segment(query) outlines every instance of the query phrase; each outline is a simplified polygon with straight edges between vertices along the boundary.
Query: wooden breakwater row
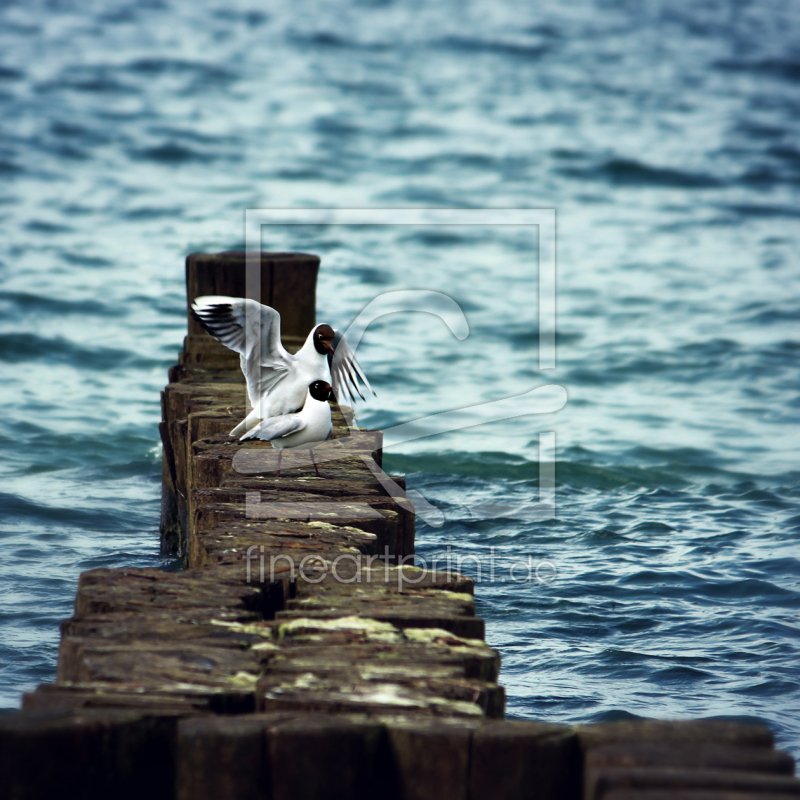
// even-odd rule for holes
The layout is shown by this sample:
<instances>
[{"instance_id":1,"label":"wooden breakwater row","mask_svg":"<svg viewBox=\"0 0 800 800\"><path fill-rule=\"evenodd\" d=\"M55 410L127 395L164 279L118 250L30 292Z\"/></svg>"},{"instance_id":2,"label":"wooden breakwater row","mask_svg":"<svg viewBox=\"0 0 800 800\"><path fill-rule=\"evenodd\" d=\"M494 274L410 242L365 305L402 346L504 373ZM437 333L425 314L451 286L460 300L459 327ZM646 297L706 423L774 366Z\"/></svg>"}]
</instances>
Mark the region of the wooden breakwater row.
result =
<instances>
[{"instance_id":1,"label":"wooden breakwater row","mask_svg":"<svg viewBox=\"0 0 800 800\"><path fill-rule=\"evenodd\" d=\"M772 749L772 735L764 728L731 723L634 721L577 727L503 720L503 691L498 685L499 656L483 642L484 624L474 613L472 581L457 574L423 572L397 562L414 554L414 517L401 481L381 472L381 433L351 429L343 409L334 409L335 430L316 476L305 453L285 453L281 479L275 478L275 454L266 443L237 444L226 434L245 412L245 393L237 358L190 322L183 352L163 394L164 489L161 530L163 551L181 556L186 568L178 573L151 569L92 570L80 576L74 616L63 623L57 682L25 695L21 713L0 719L0 798L80 797L93 798L294 798L544 798L735 800L800 796L792 759ZM264 254L257 265L260 299L281 311L285 346L296 349L315 322L314 299L318 258L297 254ZM191 256L187 262L187 299L203 294L245 295L244 255Z\"/></svg>"}]
</instances>

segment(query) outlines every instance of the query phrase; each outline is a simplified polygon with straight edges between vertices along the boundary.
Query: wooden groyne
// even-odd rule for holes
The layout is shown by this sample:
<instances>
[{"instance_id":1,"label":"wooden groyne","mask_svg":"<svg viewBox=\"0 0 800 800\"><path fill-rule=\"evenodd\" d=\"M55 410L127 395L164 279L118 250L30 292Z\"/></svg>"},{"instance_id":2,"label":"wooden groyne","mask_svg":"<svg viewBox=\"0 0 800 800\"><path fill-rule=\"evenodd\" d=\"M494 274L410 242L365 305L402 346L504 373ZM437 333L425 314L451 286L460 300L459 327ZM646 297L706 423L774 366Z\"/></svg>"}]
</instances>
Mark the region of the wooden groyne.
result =
<instances>
[{"instance_id":1,"label":"wooden groyne","mask_svg":"<svg viewBox=\"0 0 800 800\"><path fill-rule=\"evenodd\" d=\"M0 719L0 799L71 798L202 800L366 799L549 800L737 800L800 797L792 758L773 749L772 734L764 727L720 721L684 722L633 720L598 725L570 726L503 719L504 693L498 684L499 654L484 643L484 622L474 615L473 582L465 576L413 568L414 515L401 478L389 478L381 468L381 433L354 429L347 409L333 408L334 428L317 476L305 453L287 452L279 480L271 447L261 442L237 443L227 433L245 414L245 391L237 356L206 336L190 318L188 336L162 397L163 485L161 536L163 550L183 559L184 570L96 569L80 576L74 616L63 623L56 682L23 696L23 711ZM304 254L263 254L255 259L261 300L280 310L285 347L296 350L315 323L314 296L319 259ZM245 296L247 263L243 253L190 256L187 262L187 300L205 294Z\"/></svg>"}]
</instances>

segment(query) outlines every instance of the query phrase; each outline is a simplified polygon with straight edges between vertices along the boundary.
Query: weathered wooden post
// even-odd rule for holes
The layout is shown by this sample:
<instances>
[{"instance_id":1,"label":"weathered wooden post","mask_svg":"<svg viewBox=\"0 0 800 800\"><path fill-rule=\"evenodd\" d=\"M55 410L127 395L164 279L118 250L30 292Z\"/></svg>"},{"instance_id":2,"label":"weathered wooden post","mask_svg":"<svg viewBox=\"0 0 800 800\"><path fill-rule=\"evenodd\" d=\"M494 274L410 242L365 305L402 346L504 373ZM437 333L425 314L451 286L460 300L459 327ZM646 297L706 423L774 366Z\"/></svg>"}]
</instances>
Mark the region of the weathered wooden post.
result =
<instances>
[{"instance_id":1,"label":"weathered wooden post","mask_svg":"<svg viewBox=\"0 0 800 800\"><path fill-rule=\"evenodd\" d=\"M163 482L160 531L162 553L175 555L179 552L189 521L189 497L186 491L186 471L192 442L207 435L208 430L190 430L185 401L193 396L202 403L202 399L184 383L178 383L189 371L222 366L230 368L235 378L238 356L207 334L188 311L196 297L207 295L246 297L256 286L259 290L258 301L276 309L281 314L281 332L285 345L292 351L306 337L316 321L316 283L320 260L318 256L300 253L261 252L260 269L247 284L248 254L242 250L214 254L191 253L186 260L186 276L188 331L178 365L171 370L170 383L162 394L162 420L160 430L164 451L162 468ZM235 391L232 403L244 409L246 400L243 387ZM230 421L224 418L222 427Z\"/></svg>"},{"instance_id":2,"label":"weathered wooden post","mask_svg":"<svg viewBox=\"0 0 800 800\"><path fill-rule=\"evenodd\" d=\"M301 253L262 252L260 260L260 296L259 301L276 309L281 315L283 337L306 336L315 323L316 309L316 283L320 260L319 256ZM246 272L247 254L243 251L230 251L216 254L190 254L186 260L187 307L199 296L208 295L247 296ZM189 317L189 335L205 337L205 333L195 320Z\"/></svg>"}]
</instances>

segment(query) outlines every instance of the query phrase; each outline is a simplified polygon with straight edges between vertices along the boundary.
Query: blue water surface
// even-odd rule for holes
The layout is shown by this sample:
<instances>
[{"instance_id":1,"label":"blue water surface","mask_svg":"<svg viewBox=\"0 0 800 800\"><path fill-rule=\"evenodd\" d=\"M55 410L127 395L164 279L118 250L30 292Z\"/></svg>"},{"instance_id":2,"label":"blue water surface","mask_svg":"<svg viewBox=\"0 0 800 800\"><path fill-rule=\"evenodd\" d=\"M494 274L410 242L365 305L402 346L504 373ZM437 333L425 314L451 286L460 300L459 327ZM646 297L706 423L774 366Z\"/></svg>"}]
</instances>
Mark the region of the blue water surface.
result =
<instances>
[{"instance_id":1,"label":"blue water surface","mask_svg":"<svg viewBox=\"0 0 800 800\"><path fill-rule=\"evenodd\" d=\"M267 227L264 248L314 251L323 257L318 296L319 318L344 328L376 294L401 289L432 289L448 293L465 311L471 335L460 343L433 315L397 314L374 323L358 352L379 396L359 412L362 425L381 427L558 383L570 393L565 409L423 438L387 454L387 464L442 512L443 525L418 523L418 556L469 555L490 643L502 652L510 715L559 722L596 721L633 715L681 718L728 717L766 722L784 748L800 755L800 467L800 330L800 5L773 0L535 3L483 0L226 3L10 0L0 7L0 435L4 454L0 492L0 707L18 708L21 693L55 677L59 620L70 615L78 573L96 566L160 566L157 535L160 487L159 394L185 331L184 255L242 246L245 208L359 207L550 208L557 214L558 360L555 370L537 369L537 238L530 228L481 226ZM538 433L557 434L556 513L539 518L502 511L538 498ZM521 582L528 558L545 569Z\"/></svg>"}]
</instances>

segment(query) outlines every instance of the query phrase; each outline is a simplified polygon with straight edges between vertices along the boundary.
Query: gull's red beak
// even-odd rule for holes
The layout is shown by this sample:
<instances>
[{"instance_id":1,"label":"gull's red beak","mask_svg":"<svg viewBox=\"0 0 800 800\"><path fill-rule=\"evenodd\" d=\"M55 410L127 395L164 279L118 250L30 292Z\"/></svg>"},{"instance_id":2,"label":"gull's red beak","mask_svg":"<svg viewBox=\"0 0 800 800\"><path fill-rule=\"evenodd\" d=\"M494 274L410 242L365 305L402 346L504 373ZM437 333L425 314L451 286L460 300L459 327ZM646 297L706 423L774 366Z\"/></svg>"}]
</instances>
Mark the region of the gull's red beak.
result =
<instances>
[{"instance_id":1,"label":"gull's red beak","mask_svg":"<svg viewBox=\"0 0 800 800\"><path fill-rule=\"evenodd\" d=\"M323 344L324 348L333 356L335 352L333 347L331 343L327 341L326 340Z\"/></svg>"}]
</instances>

